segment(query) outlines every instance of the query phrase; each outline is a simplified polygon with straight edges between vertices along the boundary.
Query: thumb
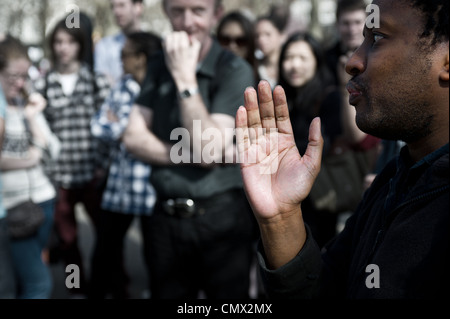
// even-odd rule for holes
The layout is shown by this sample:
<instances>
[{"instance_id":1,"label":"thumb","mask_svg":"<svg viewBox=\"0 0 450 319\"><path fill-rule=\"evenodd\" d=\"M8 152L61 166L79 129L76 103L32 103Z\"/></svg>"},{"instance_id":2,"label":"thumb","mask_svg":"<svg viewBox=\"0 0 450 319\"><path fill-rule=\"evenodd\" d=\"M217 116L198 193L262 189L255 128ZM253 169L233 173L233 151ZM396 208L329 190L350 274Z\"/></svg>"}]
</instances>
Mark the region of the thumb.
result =
<instances>
[{"instance_id":1,"label":"thumb","mask_svg":"<svg viewBox=\"0 0 450 319\"><path fill-rule=\"evenodd\" d=\"M315 178L319 173L321 164L323 148L324 141L321 132L321 121L319 117L316 117L312 122L310 126L309 133L309 142L305 153L303 158L308 169Z\"/></svg>"}]
</instances>

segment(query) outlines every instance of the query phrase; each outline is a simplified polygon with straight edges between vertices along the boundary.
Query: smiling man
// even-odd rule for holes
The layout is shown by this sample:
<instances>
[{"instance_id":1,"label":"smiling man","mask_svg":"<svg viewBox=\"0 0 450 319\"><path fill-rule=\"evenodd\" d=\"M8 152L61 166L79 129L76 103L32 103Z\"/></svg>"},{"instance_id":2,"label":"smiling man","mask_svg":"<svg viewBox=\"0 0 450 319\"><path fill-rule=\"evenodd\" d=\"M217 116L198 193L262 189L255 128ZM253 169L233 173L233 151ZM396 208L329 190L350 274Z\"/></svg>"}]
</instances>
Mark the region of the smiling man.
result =
<instances>
[{"instance_id":1,"label":"smiling man","mask_svg":"<svg viewBox=\"0 0 450 319\"><path fill-rule=\"evenodd\" d=\"M307 196L319 171L323 142L320 131L320 119L315 119L311 125L308 148L302 157L296 149L283 88L277 87L273 93L273 99L267 82L259 85L259 102L254 89L248 89L245 94L246 104L237 113L236 126L244 130L248 127L278 128L279 140L278 172L270 176L259 174L260 164L241 164L245 188L261 231L259 258L264 284L271 298L311 298L322 297L345 298L448 298L449 293L449 156L449 1L401 0L397 1L377 0L373 2L380 8L380 28L364 28L365 39L347 63L346 70L352 77L348 85L351 103L356 109L356 121L360 129L381 138L406 141L406 145L399 156L388 164L378 176L342 232L320 252L302 216L301 203ZM267 136L247 136L251 143L243 135L238 141L244 157L258 148L259 141Z\"/></svg>"},{"instance_id":2,"label":"smiling man","mask_svg":"<svg viewBox=\"0 0 450 319\"><path fill-rule=\"evenodd\" d=\"M163 53L150 62L146 79L136 106L131 113L128 127L125 133L124 142L129 151L139 158L153 165L152 182L158 196L151 222L143 227L149 227L150 232L148 257L151 275L151 286L152 298L196 298L201 289L210 298L247 298L248 294L252 246L252 217L244 194L238 164L222 165L222 158L233 145L233 136L225 132L234 128L236 110L243 102L243 91L254 83L252 67L245 61L225 50L213 38L211 34L223 11L221 0L163 0L164 10L174 30L164 40ZM172 146L186 142L186 148L193 154L191 163L179 163L171 157ZM210 131L223 138L205 139ZM174 136L180 130L187 133L188 138ZM206 150L215 143L212 153Z\"/></svg>"}]
</instances>

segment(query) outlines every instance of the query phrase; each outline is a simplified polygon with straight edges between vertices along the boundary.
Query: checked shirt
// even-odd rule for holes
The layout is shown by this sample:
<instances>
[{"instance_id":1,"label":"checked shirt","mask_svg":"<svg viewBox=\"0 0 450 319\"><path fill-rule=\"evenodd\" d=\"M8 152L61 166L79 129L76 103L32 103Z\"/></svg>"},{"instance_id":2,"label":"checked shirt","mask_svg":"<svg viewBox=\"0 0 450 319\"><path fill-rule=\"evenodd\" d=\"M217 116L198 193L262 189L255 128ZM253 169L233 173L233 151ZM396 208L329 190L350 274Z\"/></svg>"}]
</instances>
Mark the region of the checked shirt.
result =
<instances>
[{"instance_id":1,"label":"checked shirt","mask_svg":"<svg viewBox=\"0 0 450 319\"><path fill-rule=\"evenodd\" d=\"M151 166L136 159L125 148L123 144L120 140L124 131L127 126L130 113L134 102L140 91L140 86L131 76L127 75L121 79L118 87L114 89L92 121L91 128L93 135L109 145L111 149L111 165L109 171L106 188L103 194L102 204L102 208L108 211L127 214L140 215L150 215L153 211L153 207L156 200L156 195L153 187L150 182ZM113 113L118 121L113 121L107 117L109 112Z\"/></svg>"},{"instance_id":2,"label":"checked shirt","mask_svg":"<svg viewBox=\"0 0 450 319\"><path fill-rule=\"evenodd\" d=\"M105 77L99 74L93 74L87 66L83 64L78 73L78 79L74 91L71 96L67 96L63 93L58 74L54 71L50 71L46 77L36 80L35 87L47 100L47 106L44 113L52 131L59 139L61 143L61 152L58 160L47 163L46 171L57 185L66 189L80 188L92 180L96 169L101 167L105 170L107 163L102 152L102 145L91 135L90 126L91 120L109 93L109 85Z\"/></svg>"}]
</instances>

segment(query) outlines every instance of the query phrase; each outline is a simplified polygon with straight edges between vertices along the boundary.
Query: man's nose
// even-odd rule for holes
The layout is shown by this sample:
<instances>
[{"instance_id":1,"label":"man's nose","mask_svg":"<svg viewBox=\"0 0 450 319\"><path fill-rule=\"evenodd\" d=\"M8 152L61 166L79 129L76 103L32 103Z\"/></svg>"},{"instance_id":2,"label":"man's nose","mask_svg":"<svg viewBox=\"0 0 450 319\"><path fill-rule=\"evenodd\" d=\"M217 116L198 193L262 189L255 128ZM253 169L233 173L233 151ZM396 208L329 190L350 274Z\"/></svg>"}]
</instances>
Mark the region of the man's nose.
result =
<instances>
[{"instance_id":1,"label":"man's nose","mask_svg":"<svg viewBox=\"0 0 450 319\"><path fill-rule=\"evenodd\" d=\"M191 10L185 10L183 17L183 24L185 28L188 28L192 26L194 21L194 16Z\"/></svg>"},{"instance_id":2,"label":"man's nose","mask_svg":"<svg viewBox=\"0 0 450 319\"><path fill-rule=\"evenodd\" d=\"M353 76L359 75L365 71L366 61L365 55L364 42L353 54L349 59L347 63L346 64L345 69L347 73Z\"/></svg>"}]
</instances>

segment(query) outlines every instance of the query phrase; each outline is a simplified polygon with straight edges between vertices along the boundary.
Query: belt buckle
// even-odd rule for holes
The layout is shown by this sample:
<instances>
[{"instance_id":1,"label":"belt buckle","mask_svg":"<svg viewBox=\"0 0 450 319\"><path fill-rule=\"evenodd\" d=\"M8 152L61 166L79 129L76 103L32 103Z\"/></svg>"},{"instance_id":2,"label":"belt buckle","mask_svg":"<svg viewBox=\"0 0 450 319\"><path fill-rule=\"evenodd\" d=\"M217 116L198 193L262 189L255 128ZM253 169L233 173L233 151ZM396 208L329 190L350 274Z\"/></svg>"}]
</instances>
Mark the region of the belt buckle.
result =
<instances>
[{"instance_id":1,"label":"belt buckle","mask_svg":"<svg viewBox=\"0 0 450 319\"><path fill-rule=\"evenodd\" d=\"M177 198L175 199L170 199L164 202L163 205L166 212L170 215L179 217L184 218L190 218L195 215L195 203L192 199L184 198Z\"/></svg>"}]
</instances>

